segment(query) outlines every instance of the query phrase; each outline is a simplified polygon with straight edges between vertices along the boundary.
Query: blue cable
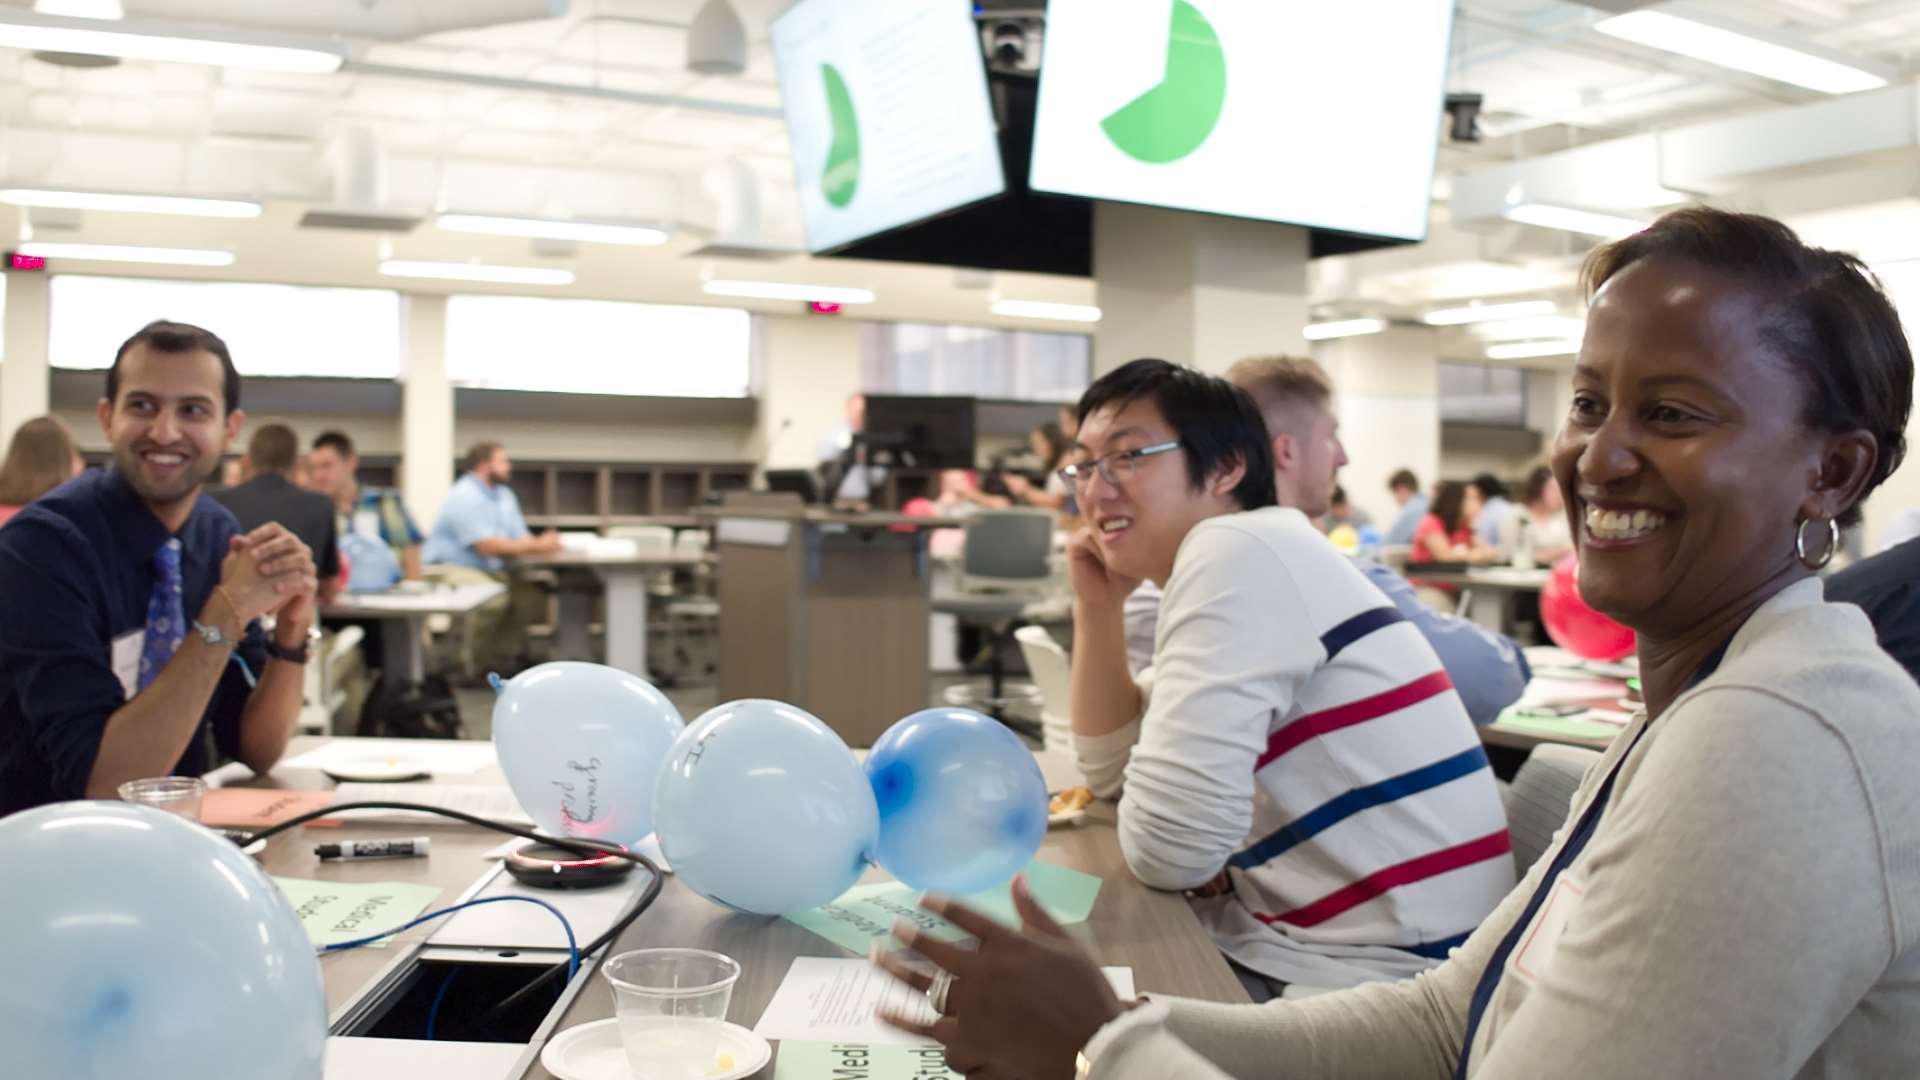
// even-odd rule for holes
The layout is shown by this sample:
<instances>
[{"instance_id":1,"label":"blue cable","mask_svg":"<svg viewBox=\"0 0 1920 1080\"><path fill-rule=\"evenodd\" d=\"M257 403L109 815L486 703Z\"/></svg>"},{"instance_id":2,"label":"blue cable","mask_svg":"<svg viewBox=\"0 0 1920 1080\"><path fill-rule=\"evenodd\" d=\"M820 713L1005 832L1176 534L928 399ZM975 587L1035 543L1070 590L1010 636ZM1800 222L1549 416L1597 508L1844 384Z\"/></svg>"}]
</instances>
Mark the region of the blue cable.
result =
<instances>
[{"instance_id":1,"label":"blue cable","mask_svg":"<svg viewBox=\"0 0 1920 1080\"><path fill-rule=\"evenodd\" d=\"M579 951L573 929L563 913L545 901L529 897L507 895L481 898L423 914L400 926L361 938L323 946L319 951L324 953L354 948L373 943L431 920L455 913L464 909L490 903L511 901L532 903L544 908L559 920L565 932L569 948L568 979L573 978L577 973L580 961Z\"/></svg>"},{"instance_id":2,"label":"blue cable","mask_svg":"<svg viewBox=\"0 0 1920 1080\"><path fill-rule=\"evenodd\" d=\"M458 972L458 967L450 970L433 998L426 1020L425 1033L424 1037L426 1041L433 1041L438 1012L455 976Z\"/></svg>"}]
</instances>

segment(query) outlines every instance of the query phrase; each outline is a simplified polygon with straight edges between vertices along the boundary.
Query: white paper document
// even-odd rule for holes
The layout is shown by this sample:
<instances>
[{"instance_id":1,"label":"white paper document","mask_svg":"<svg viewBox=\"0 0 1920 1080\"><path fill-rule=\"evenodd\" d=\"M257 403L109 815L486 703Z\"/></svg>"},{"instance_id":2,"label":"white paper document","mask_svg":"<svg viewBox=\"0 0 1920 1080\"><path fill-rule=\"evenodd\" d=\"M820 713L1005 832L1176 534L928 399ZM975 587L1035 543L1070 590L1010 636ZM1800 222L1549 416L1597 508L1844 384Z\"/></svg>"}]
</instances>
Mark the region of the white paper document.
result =
<instances>
[{"instance_id":1,"label":"white paper document","mask_svg":"<svg viewBox=\"0 0 1920 1080\"><path fill-rule=\"evenodd\" d=\"M335 791L337 803L365 801L405 802L448 809L495 821L530 826L532 822L508 787L487 785L446 785L426 783L364 783L348 782L337 785ZM343 820L456 825L455 820L422 811L366 809L344 811L334 816ZM515 838L515 846L529 841Z\"/></svg>"},{"instance_id":2,"label":"white paper document","mask_svg":"<svg viewBox=\"0 0 1920 1080\"><path fill-rule=\"evenodd\" d=\"M352 1037L329 1037L326 1050L325 1080L505 1080L518 1074L515 1066L528 1048L523 1044L495 1044Z\"/></svg>"},{"instance_id":3,"label":"white paper document","mask_svg":"<svg viewBox=\"0 0 1920 1080\"><path fill-rule=\"evenodd\" d=\"M475 773L494 765L497 759L493 745L489 742L473 740L338 738L307 752L281 762L279 768L352 770L371 764L407 764L431 775Z\"/></svg>"},{"instance_id":4,"label":"white paper document","mask_svg":"<svg viewBox=\"0 0 1920 1080\"><path fill-rule=\"evenodd\" d=\"M932 1041L888 1026L875 1016L883 1010L927 1022L936 1018L925 995L863 959L800 957L793 964L753 1031L768 1040L792 1040L901 1045L925 1045ZM1102 970L1122 1000L1135 997L1131 967L1107 967Z\"/></svg>"}]
</instances>

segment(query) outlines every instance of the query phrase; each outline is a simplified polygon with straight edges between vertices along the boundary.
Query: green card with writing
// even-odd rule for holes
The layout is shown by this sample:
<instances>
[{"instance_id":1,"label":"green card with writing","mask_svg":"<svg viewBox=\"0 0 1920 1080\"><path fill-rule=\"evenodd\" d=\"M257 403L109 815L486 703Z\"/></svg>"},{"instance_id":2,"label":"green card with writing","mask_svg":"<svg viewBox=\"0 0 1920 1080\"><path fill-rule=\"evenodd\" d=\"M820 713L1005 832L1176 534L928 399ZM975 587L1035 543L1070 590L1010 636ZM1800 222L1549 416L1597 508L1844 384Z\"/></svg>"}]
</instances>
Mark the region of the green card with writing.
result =
<instances>
[{"instance_id":1,"label":"green card with writing","mask_svg":"<svg viewBox=\"0 0 1920 1080\"><path fill-rule=\"evenodd\" d=\"M865 955L874 941L887 942L895 919L909 919L924 932L941 941L961 940L971 936L951 923L917 906L922 893L896 881L854 887L830 905L786 915L785 918L859 955ZM1063 925L1084 921L1091 912L1101 885L1099 877L1036 860L1024 869L1039 905ZM991 890L958 898L961 902L1008 926L1017 925L1008 883Z\"/></svg>"},{"instance_id":2,"label":"green card with writing","mask_svg":"<svg viewBox=\"0 0 1920 1080\"><path fill-rule=\"evenodd\" d=\"M321 947L352 940L400 927L420 913L439 896L441 890L435 886L400 883L353 883L277 877L272 878L291 903L314 944Z\"/></svg>"},{"instance_id":3,"label":"green card with writing","mask_svg":"<svg viewBox=\"0 0 1920 1080\"><path fill-rule=\"evenodd\" d=\"M960 1080L960 1075L948 1069L941 1046L910 1046L812 1042L787 1040L781 1042L777 1050L774 1080Z\"/></svg>"}]
</instances>

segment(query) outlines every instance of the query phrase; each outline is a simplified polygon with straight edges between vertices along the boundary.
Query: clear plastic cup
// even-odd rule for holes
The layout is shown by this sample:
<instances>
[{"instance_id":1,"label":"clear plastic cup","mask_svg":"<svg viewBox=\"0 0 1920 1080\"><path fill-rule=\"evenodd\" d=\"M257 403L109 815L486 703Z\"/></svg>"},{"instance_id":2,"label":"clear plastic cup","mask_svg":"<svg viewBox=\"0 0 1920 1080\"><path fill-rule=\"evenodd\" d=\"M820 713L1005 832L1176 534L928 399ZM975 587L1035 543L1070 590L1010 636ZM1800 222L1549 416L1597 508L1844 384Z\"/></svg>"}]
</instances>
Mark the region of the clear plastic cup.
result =
<instances>
[{"instance_id":1,"label":"clear plastic cup","mask_svg":"<svg viewBox=\"0 0 1920 1080\"><path fill-rule=\"evenodd\" d=\"M608 959L601 968L612 987L623 1046L634 1080L694 1080L717 1073L721 1031L741 965L721 953L687 948L654 948L626 952Z\"/></svg>"},{"instance_id":2,"label":"clear plastic cup","mask_svg":"<svg viewBox=\"0 0 1920 1080\"><path fill-rule=\"evenodd\" d=\"M120 785L117 791L121 800L145 805L179 815L196 822L200 820L202 804L207 788L203 781L194 777L160 777L133 780Z\"/></svg>"}]
</instances>

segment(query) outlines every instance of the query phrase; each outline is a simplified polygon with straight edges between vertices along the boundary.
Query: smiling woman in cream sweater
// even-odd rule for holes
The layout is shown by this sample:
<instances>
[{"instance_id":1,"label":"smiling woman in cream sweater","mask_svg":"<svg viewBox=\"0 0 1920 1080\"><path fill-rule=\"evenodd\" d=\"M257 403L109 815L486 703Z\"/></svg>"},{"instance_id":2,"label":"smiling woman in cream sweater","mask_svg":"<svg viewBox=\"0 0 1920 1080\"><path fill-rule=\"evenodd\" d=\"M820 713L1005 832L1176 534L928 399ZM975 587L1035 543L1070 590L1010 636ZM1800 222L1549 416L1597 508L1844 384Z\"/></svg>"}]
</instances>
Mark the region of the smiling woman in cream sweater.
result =
<instances>
[{"instance_id":1,"label":"smiling woman in cream sweater","mask_svg":"<svg viewBox=\"0 0 1920 1080\"><path fill-rule=\"evenodd\" d=\"M990 929L970 954L916 942L954 975L946 1016L930 1029L970 1076L1364 1078L1368 1080L1670 1077L1871 1079L1920 1076L1920 750L1920 687L1882 651L1858 609L1824 602L1815 574L1862 499L1900 463L1915 371L1896 312L1857 259L1805 247L1780 223L1697 208L1678 211L1589 259L1590 316L1573 377L1573 405L1553 452L1589 604L1635 629L1647 705L1584 780L1556 842L1463 946L1431 973L1304 1000L1233 1006L1160 998L1121 1004L1085 974L1092 961L1037 915L1023 933Z\"/></svg>"}]
</instances>

